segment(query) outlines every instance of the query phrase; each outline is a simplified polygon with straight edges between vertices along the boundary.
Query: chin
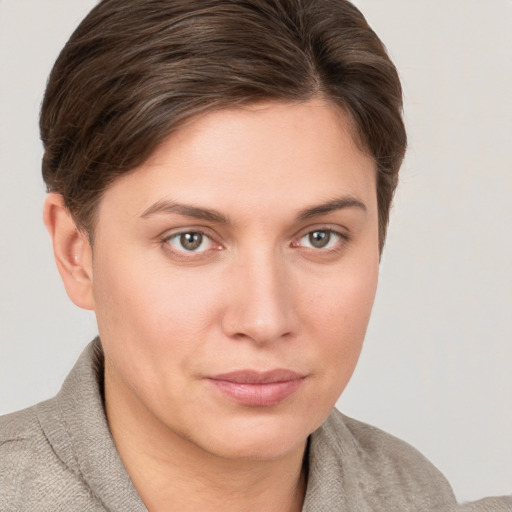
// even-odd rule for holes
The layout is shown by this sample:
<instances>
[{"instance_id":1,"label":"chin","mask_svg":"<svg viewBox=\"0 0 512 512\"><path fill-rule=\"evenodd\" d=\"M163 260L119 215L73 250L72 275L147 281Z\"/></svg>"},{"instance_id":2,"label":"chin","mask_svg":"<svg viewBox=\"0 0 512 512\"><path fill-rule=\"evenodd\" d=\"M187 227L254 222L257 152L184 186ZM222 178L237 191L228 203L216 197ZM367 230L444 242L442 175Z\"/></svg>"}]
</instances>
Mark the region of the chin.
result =
<instances>
[{"instance_id":1,"label":"chin","mask_svg":"<svg viewBox=\"0 0 512 512\"><path fill-rule=\"evenodd\" d=\"M311 432L306 428L298 428L298 422L285 421L270 421L266 421L240 422L236 422L221 429L215 429L214 433L210 431L208 437L204 439L201 448L213 455L232 460L271 460L284 457L293 452L304 449L307 438Z\"/></svg>"}]
</instances>

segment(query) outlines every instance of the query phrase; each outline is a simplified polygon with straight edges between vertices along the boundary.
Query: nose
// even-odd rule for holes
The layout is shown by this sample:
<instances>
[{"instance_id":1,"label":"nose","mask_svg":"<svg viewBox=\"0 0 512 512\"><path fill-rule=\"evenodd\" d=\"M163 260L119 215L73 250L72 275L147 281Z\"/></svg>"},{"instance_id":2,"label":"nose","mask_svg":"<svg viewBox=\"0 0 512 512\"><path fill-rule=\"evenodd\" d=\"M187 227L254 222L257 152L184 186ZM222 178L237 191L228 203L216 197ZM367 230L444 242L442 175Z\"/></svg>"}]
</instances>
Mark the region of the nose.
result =
<instances>
[{"instance_id":1,"label":"nose","mask_svg":"<svg viewBox=\"0 0 512 512\"><path fill-rule=\"evenodd\" d=\"M249 340L260 345L274 342L293 335L296 331L298 323L294 301L293 286L286 265L278 255L270 253L253 254L241 259L240 263L231 272L227 283L229 287L227 291L229 297L222 321L222 327L225 334L232 338Z\"/></svg>"}]
</instances>

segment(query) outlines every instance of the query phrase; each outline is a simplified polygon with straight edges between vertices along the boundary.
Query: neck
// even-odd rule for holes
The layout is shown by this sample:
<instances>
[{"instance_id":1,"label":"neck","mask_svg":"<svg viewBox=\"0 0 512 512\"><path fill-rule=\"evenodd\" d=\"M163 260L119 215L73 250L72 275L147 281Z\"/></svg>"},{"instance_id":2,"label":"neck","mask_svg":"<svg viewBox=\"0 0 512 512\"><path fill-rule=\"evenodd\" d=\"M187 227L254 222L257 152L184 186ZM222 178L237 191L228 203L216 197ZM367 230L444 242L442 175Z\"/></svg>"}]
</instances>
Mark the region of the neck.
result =
<instances>
[{"instance_id":1,"label":"neck","mask_svg":"<svg viewBox=\"0 0 512 512\"><path fill-rule=\"evenodd\" d=\"M247 459L228 459L209 452L182 436L178 435L156 419L135 399L131 403L119 398L106 384L105 395L107 418L118 451L125 467L144 504L150 512L162 512L170 510L215 512L246 512L301 512L306 488L306 476L303 463L306 442L282 457L269 460Z\"/></svg>"}]
</instances>

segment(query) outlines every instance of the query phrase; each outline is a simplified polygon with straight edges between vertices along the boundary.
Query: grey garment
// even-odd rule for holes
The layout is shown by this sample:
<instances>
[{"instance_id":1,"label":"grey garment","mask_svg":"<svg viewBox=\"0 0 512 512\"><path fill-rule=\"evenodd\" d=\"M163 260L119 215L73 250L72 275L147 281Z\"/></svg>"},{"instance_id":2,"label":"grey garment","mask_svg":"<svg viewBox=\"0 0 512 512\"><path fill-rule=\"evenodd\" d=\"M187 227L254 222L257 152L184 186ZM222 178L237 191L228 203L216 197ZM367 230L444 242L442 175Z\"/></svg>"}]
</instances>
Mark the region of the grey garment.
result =
<instances>
[{"instance_id":1,"label":"grey garment","mask_svg":"<svg viewBox=\"0 0 512 512\"><path fill-rule=\"evenodd\" d=\"M56 397L25 410L2 417L0 421L1 437L0 509L4 512L19 511L43 512L58 511L119 511L142 512L146 510L121 461L108 428L102 399L103 357L100 343L97 338L85 349ZM309 469L307 490L303 512L361 511L410 512L451 511L456 504L451 488L442 475L417 451L405 443L377 429L344 416L334 409L322 426L311 435L308 456Z\"/></svg>"},{"instance_id":2,"label":"grey garment","mask_svg":"<svg viewBox=\"0 0 512 512\"><path fill-rule=\"evenodd\" d=\"M457 510L457 512L512 512L512 494L511 496L495 497L485 498L476 502L461 504Z\"/></svg>"}]
</instances>

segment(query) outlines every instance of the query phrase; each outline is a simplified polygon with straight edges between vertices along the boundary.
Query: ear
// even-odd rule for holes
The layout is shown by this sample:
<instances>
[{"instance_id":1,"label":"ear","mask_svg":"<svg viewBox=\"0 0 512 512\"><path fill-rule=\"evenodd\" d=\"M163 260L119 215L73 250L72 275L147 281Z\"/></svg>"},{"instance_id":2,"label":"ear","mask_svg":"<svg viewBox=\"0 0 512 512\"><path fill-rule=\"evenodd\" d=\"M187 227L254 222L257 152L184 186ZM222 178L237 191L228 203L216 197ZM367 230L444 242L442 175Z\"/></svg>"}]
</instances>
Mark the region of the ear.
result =
<instances>
[{"instance_id":1,"label":"ear","mask_svg":"<svg viewBox=\"0 0 512 512\"><path fill-rule=\"evenodd\" d=\"M55 261L67 293L73 303L82 308L90 310L94 310L94 303L92 289L92 250L87 235L78 229L76 225L64 203L64 198L60 194L49 193L44 203L43 214L44 222L52 239Z\"/></svg>"}]
</instances>

